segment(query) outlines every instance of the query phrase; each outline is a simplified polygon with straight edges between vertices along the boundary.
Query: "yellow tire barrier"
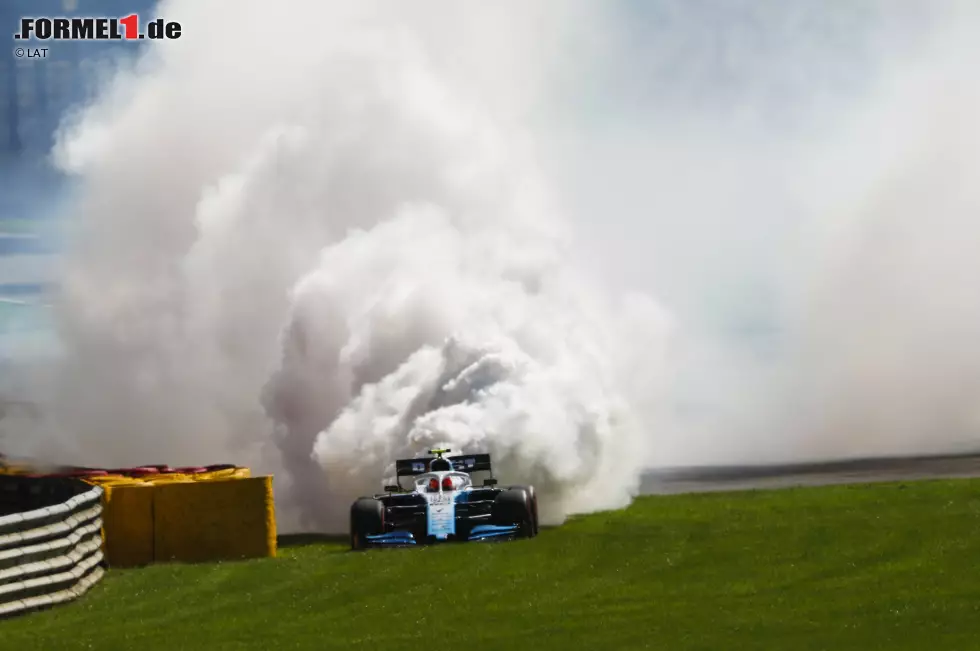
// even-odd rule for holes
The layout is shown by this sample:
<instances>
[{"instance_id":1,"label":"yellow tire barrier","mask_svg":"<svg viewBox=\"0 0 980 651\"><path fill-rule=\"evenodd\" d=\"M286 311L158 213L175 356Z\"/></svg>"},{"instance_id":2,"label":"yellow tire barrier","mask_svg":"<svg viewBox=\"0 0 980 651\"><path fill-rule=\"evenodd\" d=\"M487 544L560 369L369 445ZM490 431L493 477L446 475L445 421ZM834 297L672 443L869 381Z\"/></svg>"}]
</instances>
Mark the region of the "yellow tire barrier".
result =
<instances>
[{"instance_id":1,"label":"yellow tire barrier","mask_svg":"<svg viewBox=\"0 0 980 651\"><path fill-rule=\"evenodd\" d=\"M92 478L105 490L104 536L106 557L110 567L131 567L157 562L194 562L269 557L276 556L276 526L272 476L242 477L230 473L226 478L205 479L192 475L158 475L138 479L111 477Z\"/></svg>"},{"instance_id":2,"label":"yellow tire barrier","mask_svg":"<svg viewBox=\"0 0 980 651\"><path fill-rule=\"evenodd\" d=\"M129 567L151 564L154 560L154 497L152 485L136 481L100 484L105 491L103 499L103 535L105 556L110 566Z\"/></svg>"},{"instance_id":3,"label":"yellow tire barrier","mask_svg":"<svg viewBox=\"0 0 980 651\"><path fill-rule=\"evenodd\" d=\"M276 556L276 531L271 477L219 480L204 482L177 482L154 485L154 551L156 561L172 561L193 562L268 557Z\"/></svg>"},{"instance_id":4,"label":"yellow tire barrier","mask_svg":"<svg viewBox=\"0 0 980 651\"><path fill-rule=\"evenodd\" d=\"M163 472L152 472L153 468L115 469L109 471L63 468L54 472L71 472L81 470L80 479L103 490L103 553L110 567L131 567L166 561L193 562L268 557L276 556L276 526L272 476L252 477L249 468L222 466L204 472L191 467L175 469L165 466L155 466ZM0 457L0 474L46 474L43 470L30 464Z\"/></svg>"}]
</instances>

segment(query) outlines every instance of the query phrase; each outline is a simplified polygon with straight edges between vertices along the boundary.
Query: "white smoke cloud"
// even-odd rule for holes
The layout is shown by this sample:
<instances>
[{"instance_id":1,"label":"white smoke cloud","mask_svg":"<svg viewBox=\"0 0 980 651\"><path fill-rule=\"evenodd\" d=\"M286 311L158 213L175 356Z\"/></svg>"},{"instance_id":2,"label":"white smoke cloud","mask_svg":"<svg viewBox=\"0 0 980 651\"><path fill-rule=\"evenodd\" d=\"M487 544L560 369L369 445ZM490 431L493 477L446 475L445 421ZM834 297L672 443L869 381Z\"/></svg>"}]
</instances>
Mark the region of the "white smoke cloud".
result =
<instances>
[{"instance_id":1,"label":"white smoke cloud","mask_svg":"<svg viewBox=\"0 0 980 651\"><path fill-rule=\"evenodd\" d=\"M118 72L97 99L64 133L55 154L79 178L60 311L66 357L57 369L56 425L21 443L46 454L97 464L241 462L275 473L283 524L342 531L350 497L378 489L393 460L441 444L495 454L503 480L537 484L547 519L627 503L644 467L661 464L772 461L875 453L934 452L976 443L976 357L970 351L980 323L969 297L975 275L977 158L976 9L970 3L858 2L834 10L811 3L525 3L239 2L233 5L175 0L161 5L158 14L184 23L184 38L155 45L144 59ZM313 37L270 43L269 28L282 16L301 16Z\"/></svg>"},{"instance_id":2,"label":"white smoke cloud","mask_svg":"<svg viewBox=\"0 0 980 651\"><path fill-rule=\"evenodd\" d=\"M407 213L368 232L353 235L324 253L318 269L301 282L296 294L283 371L273 384L270 400L295 437L302 429L310 410L293 409L297 385L309 387L311 403L343 377L339 393L347 403L339 414L313 418L297 454L300 465L307 463L310 437L315 434L314 457L326 471L326 495L352 497L372 488L379 469L398 459L444 444L455 450L488 450L495 456L502 481L534 481L552 522L566 512L625 505L648 458L649 421L639 418L642 398L655 399L650 384L629 395L632 363L662 368L663 319L652 304L618 306L589 293L588 286L559 265L534 268L512 250L519 242L499 238L499 225L485 233L460 231L447 216L433 210ZM320 508L341 513L347 502L333 500ZM645 336L627 337L630 326L650 328ZM639 356L632 346L653 341Z\"/></svg>"},{"instance_id":3,"label":"white smoke cloud","mask_svg":"<svg viewBox=\"0 0 980 651\"><path fill-rule=\"evenodd\" d=\"M900 72L886 78L870 107L855 120L867 149L840 148L828 158L842 175L851 174L859 181L839 186L849 193L829 204L823 226L806 232L813 244L801 297L792 306L792 336L788 350L786 396L795 397L793 411L799 424L794 453L807 457L958 452L980 447L980 414L975 397L980 395L980 356L974 343L980 335L980 309L973 295L980 269L975 253L980 249L980 225L975 218L980 208L980 131L974 119L980 109L980 85L972 72L980 61L980 15L975 6L951 5L958 9L925 60L909 62ZM852 158L845 161L839 154L850 151Z\"/></svg>"},{"instance_id":4,"label":"white smoke cloud","mask_svg":"<svg viewBox=\"0 0 980 651\"><path fill-rule=\"evenodd\" d=\"M980 430L973 405L978 365L969 342L980 334L980 324L969 296L978 268L971 252L977 243L975 176L978 172L976 115L979 13L971 2L877 2L870 0L832 8L811 3L714 3L710 21L702 4L662 1L649 9L659 20L635 21L646 39L621 46L638 59L623 66L624 55L612 56L617 79L635 83L603 88L609 117L588 128L569 126L548 163L562 170L575 222L597 250L593 257L617 286L630 285L657 295L676 314L679 326L672 350L680 370L671 389L677 418L657 426L655 463L659 465L783 462L871 455L940 453L980 448ZM615 214L616 229L593 216ZM602 183L574 182L604 174Z\"/></svg>"},{"instance_id":5,"label":"white smoke cloud","mask_svg":"<svg viewBox=\"0 0 980 651\"><path fill-rule=\"evenodd\" d=\"M655 410L647 376L661 374L667 321L657 306L641 296L606 296L575 271L572 234L556 207L519 124L539 100L551 56L536 40L573 12L501 7L469 13L421 3L408 11L382 2L353 10L340 3L298 3L276 7L275 15L300 15L317 29L316 38L277 44L256 38L270 26L267 2L237 3L238 13L186 1L161 4L159 15L183 22L185 37L158 47L118 76L65 133L55 154L81 180L60 308L66 351L55 406L62 428L51 443L74 462L99 464L240 462L275 472L283 523L343 531L351 498L377 490L395 458L419 454L435 444L494 454L502 479L538 485L545 520L558 523L567 513L628 504L648 455L646 429ZM220 13L223 30L196 30Z\"/></svg>"}]
</instances>

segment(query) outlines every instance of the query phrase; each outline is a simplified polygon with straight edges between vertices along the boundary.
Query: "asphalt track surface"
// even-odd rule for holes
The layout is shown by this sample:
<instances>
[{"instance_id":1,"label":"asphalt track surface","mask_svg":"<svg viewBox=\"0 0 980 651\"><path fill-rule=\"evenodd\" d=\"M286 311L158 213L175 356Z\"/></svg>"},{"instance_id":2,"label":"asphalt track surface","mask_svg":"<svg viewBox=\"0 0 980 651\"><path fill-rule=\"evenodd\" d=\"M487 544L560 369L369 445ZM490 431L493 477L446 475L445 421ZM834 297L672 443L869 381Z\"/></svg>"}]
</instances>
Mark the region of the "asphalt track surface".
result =
<instances>
[{"instance_id":1,"label":"asphalt track surface","mask_svg":"<svg viewBox=\"0 0 980 651\"><path fill-rule=\"evenodd\" d=\"M710 466L655 469L645 474L641 482L641 493L646 495L784 488L802 486L915 480L941 478L980 477L980 452L954 455L880 458L871 458L782 465L742 466Z\"/></svg>"}]
</instances>

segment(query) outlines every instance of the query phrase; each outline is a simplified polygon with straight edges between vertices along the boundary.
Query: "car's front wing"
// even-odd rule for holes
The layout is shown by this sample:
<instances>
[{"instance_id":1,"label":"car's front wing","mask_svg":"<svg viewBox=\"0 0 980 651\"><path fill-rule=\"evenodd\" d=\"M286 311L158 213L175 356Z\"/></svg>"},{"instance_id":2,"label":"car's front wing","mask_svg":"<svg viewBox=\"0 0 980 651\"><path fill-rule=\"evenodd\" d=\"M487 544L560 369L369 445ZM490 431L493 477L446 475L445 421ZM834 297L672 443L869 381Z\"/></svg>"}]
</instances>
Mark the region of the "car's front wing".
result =
<instances>
[{"instance_id":1,"label":"car's front wing","mask_svg":"<svg viewBox=\"0 0 980 651\"><path fill-rule=\"evenodd\" d=\"M509 539L516 535L519 529L518 525L502 525L482 524L472 527L466 539L453 539L464 542L476 542L494 540ZM440 541L434 537L430 537L426 540L417 540L414 534L407 530L397 530L380 534L365 536L367 544L381 546L398 546L424 544L430 541Z\"/></svg>"}]
</instances>

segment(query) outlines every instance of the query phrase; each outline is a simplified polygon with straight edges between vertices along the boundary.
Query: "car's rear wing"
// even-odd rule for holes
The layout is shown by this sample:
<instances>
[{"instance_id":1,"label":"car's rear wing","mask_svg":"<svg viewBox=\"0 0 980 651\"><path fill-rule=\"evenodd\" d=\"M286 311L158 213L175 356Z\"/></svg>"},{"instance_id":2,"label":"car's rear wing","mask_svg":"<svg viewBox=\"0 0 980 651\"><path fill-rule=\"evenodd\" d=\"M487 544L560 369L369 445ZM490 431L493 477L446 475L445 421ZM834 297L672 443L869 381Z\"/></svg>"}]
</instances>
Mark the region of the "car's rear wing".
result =
<instances>
[{"instance_id":1,"label":"car's rear wing","mask_svg":"<svg viewBox=\"0 0 980 651\"><path fill-rule=\"evenodd\" d=\"M430 458L418 458L416 459L404 459L396 461L396 474L398 478L406 476L416 476L428 472Z\"/></svg>"},{"instance_id":2,"label":"car's rear wing","mask_svg":"<svg viewBox=\"0 0 980 651\"><path fill-rule=\"evenodd\" d=\"M490 454L475 454L471 455L460 455L447 458L453 463L454 470L470 473L482 471L486 471L492 473L492 467Z\"/></svg>"},{"instance_id":3,"label":"car's rear wing","mask_svg":"<svg viewBox=\"0 0 980 651\"><path fill-rule=\"evenodd\" d=\"M452 463L455 470L470 473L482 471L492 472L491 458L489 454L471 454L446 457ZM424 457L426 458L404 459L396 461L396 474L398 478L423 474L429 471L430 464L436 457Z\"/></svg>"}]
</instances>

